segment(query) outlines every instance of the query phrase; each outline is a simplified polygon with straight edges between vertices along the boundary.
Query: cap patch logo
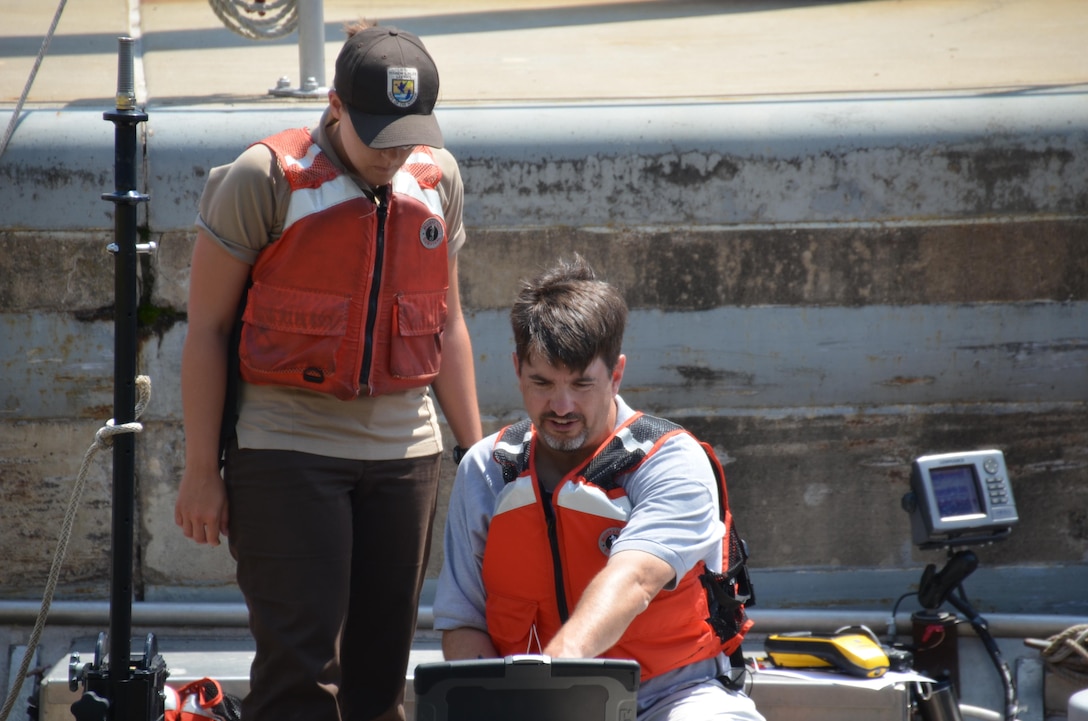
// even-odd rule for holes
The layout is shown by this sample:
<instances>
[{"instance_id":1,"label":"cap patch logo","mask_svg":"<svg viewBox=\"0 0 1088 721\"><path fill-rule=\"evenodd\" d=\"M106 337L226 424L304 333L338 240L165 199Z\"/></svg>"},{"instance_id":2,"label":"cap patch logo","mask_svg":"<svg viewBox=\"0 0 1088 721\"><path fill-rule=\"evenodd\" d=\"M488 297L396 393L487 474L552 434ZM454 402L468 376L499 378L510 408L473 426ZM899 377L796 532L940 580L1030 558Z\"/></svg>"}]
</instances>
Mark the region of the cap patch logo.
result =
<instances>
[{"instance_id":1,"label":"cap patch logo","mask_svg":"<svg viewBox=\"0 0 1088 721\"><path fill-rule=\"evenodd\" d=\"M407 108L414 104L418 98L417 88L418 78L418 72L417 68L397 67L389 67L387 71L387 94L391 103L400 108Z\"/></svg>"},{"instance_id":2,"label":"cap patch logo","mask_svg":"<svg viewBox=\"0 0 1088 721\"><path fill-rule=\"evenodd\" d=\"M421 226L419 235L422 245L430 251L440 246L444 236L444 231L441 222L436 218L432 217L427 219Z\"/></svg>"}]
</instances>

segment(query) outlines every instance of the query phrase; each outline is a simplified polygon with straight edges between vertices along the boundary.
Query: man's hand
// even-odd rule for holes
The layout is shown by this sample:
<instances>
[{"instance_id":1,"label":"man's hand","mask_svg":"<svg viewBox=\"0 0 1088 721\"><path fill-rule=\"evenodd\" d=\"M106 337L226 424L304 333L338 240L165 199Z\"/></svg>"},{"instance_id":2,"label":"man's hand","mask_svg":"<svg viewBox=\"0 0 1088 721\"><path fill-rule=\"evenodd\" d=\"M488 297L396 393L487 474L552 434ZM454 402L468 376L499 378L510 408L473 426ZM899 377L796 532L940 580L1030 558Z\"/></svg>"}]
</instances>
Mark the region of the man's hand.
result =
<instances>
[{"instance_id":1,"label":"man's hand","mask_svg":"<svg viewBox=\"0 0 1088 721\"><path fill-rule=\"evenodd\" d=\"M220 534L226 537L229 517L227 497L224 482L217 469L212 472L197 473L187 467L183 475L175 507L175 522L181 528L184 535L199 544L220 545Z\"/></svg>"}]
</instances>

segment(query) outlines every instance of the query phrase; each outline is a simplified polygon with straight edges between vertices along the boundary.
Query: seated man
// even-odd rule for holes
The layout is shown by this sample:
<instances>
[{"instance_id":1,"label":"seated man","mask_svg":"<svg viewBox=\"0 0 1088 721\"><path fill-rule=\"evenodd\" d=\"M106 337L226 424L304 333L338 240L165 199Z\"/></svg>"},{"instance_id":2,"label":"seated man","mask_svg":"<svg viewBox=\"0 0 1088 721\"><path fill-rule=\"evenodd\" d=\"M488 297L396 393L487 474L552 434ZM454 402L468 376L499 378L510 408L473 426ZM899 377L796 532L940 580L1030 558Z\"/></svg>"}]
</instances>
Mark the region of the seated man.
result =
<instances>
[{"instance_id":1,"label":"seated man","mask_svg":"<svg viewBox=\"0 0 1088 721\"><path fill-rule=\"evenodd\" d=\"M447 660L538 654L561 658L634 658L641 666L638 721L763 720L750 698L718 681L730 670L726 653L737 646L747 624L730 635L707 621L716 615L702 580L722 571L723 539L728 538L719 503L719 484L708 456L695 438L674 424L633 411L618 395L626 360L620 351L628 309L619 293L577 257L523 286L510 315L515 339L514 367L529 418L475 444L461 461L450 502L445 535L445 557L434 606L435 628L443 632L443 651Z\"/></svg>"}]
</instances>

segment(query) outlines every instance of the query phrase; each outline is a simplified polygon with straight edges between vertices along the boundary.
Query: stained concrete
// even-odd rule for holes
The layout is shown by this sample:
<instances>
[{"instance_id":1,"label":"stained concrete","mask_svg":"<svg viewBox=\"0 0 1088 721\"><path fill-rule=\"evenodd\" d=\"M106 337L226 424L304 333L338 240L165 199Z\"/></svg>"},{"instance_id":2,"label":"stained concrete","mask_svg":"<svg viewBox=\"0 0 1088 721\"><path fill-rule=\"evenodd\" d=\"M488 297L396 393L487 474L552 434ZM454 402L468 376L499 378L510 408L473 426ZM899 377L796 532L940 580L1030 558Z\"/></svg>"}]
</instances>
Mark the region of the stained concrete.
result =
<instances>
[{"instance_id":1,"label":"stained concrete","mask_svg":"<svg viewBox=\"0 0 1088 721\"><path fill-rule=\"evenodd\" d=\"M561 254L581 252L624 291L633 309L626 394L635 404L695 426L729 457L738 515L749 520L763 568L913 567L897 502L912 455L970 444L1005 448L1025 520L995 562L1081 565L1088 542L1073 500L1084 479L1088 440L1081 410L1088 397L1088 254L1084 253L1088 137L1085 60L1075 41L1086 20L1074 3L960 2L734 3L466 4L457 12L375 5L374 15L424 35L444 69L441 120L466 182L469 241L461 263L465 305L475 340L481 401L491 429L518 415L519 405L507 364L510 340L503 316L519 277ZM139 442L138 594L230 595L232 563L224 551L192 548L173 529L171 503L182 460L178 360L183 337L193 213L208 171L266 132L316 121L321 103L268 97L260 78L298 59L291 39L256 44L229 34L201 2L101 3L91 17L85 3L66 13L0 167L1 253L3 469L10 499L0 531L13 552L0 594L32 597L43 578L48 541L82 450L78 437L112 414L112 206L100 197L112 184L113 125L101 115L111 102L116 30L137 30L137 83L149 116L140 126L141 237L158 248L140 261L141 369L153 378L153 398ZM108 505L102 481L88 489L64 590L78 597L96 594L109 574L104 545ZM48 8L9 7L11 58L30 58ZM326 52L334 54L347 5L326 2ZM813 513L829 519L794 539ZM14 61L0 66L11 78L27 68Z\"/></svg>"},{"instance_id":2,"label":"stained concrete","mask_svg":"<svg viewBox=\"0 0 1088 721\"><path fill-rule=\"evenodd\" d=\"M912 549L906 515L899 507L911 459L920 453L986 447L1005 450L1021 519L1008 541L980 550L984 568L967 588L985 612L1087 615L1088 363L1088 57L1082 49L1088 18L1079 0L802 2L559 2L543 5L475 0L453 12L434 3L372 4L373 15L421 33L444 70L440 118L465 179L469 242L461 259L462 283L488 430L519 416L504 315L519 276L577 250L622 288L632 308L625 395L639 406L676 419L713 443L727 463L732 504L750 545L764 608L887 608L939 554ZM208 172L265 132L316 122L321 103L270 98L266 89L298 66L294 39L252 44L225 31L203 1L70 3L0 166L0 573L2 600L39 598L81 456L112 411L113 207L100 197L113 187L113 127L101 114L112 106L117 35L140 30L140 92L149 116L140 129L140 183L151 199L140 211L141 237L158 245L140 264L140 371L152 377L152 398L137 445L136 595L150 601L237 601L227 549L196 548L172 524L173 497L183 458L177 373L184 332L193 213ZM110 502L107 460L92 468L58 586L62 600L104 599L108 591ZM1 121L6 122L51 17L47 4L2 0ZM357 9L338 0L325 3L329 66L339 44L337 24ZM65 646L62 628L47 636L49 654ZM428 574L435 578L442 551L436 547Z\"/></svg>"}]
</instances>

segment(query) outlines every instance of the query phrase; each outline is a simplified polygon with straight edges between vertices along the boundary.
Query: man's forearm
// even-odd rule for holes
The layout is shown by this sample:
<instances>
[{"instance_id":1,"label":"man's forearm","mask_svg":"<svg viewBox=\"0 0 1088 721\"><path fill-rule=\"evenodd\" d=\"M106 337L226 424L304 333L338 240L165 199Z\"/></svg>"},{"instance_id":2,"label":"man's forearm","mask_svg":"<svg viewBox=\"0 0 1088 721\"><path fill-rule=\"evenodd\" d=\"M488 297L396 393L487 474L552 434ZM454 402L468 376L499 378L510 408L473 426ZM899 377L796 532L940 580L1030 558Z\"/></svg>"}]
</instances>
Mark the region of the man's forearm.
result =
<instances>
[{"instance_id":1,"label":"man's forearm","mask_svg":"<svg viewBox=\"0 0 1088 721\"><path fill-rule=\"evenodd\" d=\"M436 397L457 443L466 447L470 446L482 437L482 428L479 415L470 337L462 319L448 330L447 345L443 351L442 368L433 385Z\"/></svg>"},{"instance_id":2,"label":"man's forearm","mask_svg":"<svg viewBox=\"0 0 1088 721\"><path fill-rule=\"evenodd\" d=\"M442 637L442 647L444 658L450 660L486 658L493 658L499 656L488 634L484 631L474 628L464 627L445 631Z\"/></svg>"},{"instance_id":3,"label":"man's forearm","mask_svg":"<svg viewBox=\"0 0 1088 721\"><path fill-rule=\"evenodd\" d=\"M227 345L226 339L212 334L191 330L184 345L181 369L181 384L184 428L186 448L186 466L218 470L218 450L225 393L227 363L226 359Z\"/></svg>"},{"instance_id":4,"label":"man's forearm","mask_svg":"<svg viewBox=\"0 0 1088 721\"><path fill-rule=\"evenodd\" d=\"M544 648L544 655L566 658L591 658L599 656L617 643L632 621L645 610L656 595L674 576L672 569L665 561L642 551L625 551L615 555L589 585L568 621Z\"/></svg>"},{"instance_id":5,"label":"man's forearm","mask_svg":"<svg viewBox=\"0 0 1088 721\"><path fill-rule=\"evenodd\" d=\"M467 448L482 437L482 426L479 415L471 339L461 308L457 265L457 258L453 257L449 270L449 289L447 293L447 308L448 312L441 369L432 385L436 397L457 443Z\"/></svg>"}]
</instances>

